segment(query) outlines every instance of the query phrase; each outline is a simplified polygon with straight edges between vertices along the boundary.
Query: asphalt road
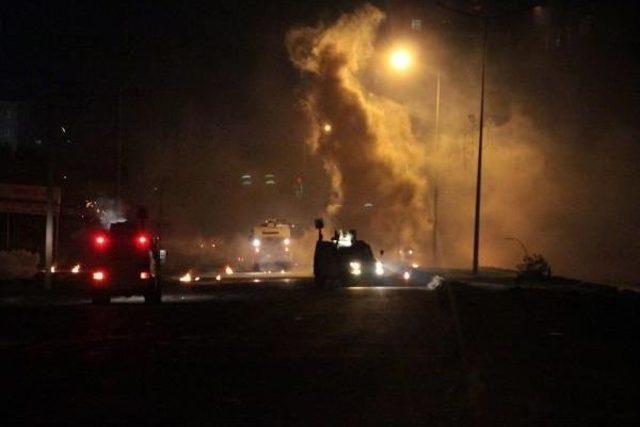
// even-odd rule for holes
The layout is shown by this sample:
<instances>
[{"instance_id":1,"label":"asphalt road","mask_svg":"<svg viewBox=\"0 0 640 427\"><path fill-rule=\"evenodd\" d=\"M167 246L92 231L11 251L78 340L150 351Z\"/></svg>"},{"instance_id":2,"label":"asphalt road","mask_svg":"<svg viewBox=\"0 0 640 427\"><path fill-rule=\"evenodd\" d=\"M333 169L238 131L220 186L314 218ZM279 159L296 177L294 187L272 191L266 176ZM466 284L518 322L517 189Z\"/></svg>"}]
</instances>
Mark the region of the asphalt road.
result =
<instances>
[{"instance_id":1,"label":"asphalt road","mask_svg":"<svg viewBox=\"0 0 640 427\"><path fill-rule=\"evenodd\" d=\"M420 425L536 425L637 424L640 419L640 304L637 296L615 293L585 293L535 290L493 291L459 285L440 292L417 288L312 289L305 281L194 286L172 291L160 306L143 305L140 298L122 298L107 306L92 306L84 298L2 299L0 307L0 362L3 391L3 424L161 423L243 425L348 425L361 424Z\"/></svg>"}]
</instances>

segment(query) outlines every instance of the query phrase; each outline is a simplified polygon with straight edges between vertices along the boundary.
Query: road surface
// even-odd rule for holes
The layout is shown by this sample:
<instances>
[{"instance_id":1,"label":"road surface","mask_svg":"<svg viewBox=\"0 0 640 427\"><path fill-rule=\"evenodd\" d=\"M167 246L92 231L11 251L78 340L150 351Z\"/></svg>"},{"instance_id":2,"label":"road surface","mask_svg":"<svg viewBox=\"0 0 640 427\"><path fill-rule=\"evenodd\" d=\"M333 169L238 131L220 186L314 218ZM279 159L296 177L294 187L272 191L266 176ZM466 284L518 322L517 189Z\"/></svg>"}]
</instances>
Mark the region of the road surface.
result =
<instances>
[{"instance_id":1,"label":"road surface","mask_svg":"<svg viewBox=\"0 0 640 427\"><path fill-rule=\"evenodd\" d=\"M495 291L458 285L432 292L423 287L314 289L305 280L287 282L214 284L174 288L158 306L142 305L142 298L122 298L107 306L92 306L83 297L3 298L0 302L0 350L5 424L163 423L245 425L347 425L362 424L421 425L569 425L638 423L639 419L640 339L639 299L633 295L529 290Z\"/></svg>"}]
</instances>

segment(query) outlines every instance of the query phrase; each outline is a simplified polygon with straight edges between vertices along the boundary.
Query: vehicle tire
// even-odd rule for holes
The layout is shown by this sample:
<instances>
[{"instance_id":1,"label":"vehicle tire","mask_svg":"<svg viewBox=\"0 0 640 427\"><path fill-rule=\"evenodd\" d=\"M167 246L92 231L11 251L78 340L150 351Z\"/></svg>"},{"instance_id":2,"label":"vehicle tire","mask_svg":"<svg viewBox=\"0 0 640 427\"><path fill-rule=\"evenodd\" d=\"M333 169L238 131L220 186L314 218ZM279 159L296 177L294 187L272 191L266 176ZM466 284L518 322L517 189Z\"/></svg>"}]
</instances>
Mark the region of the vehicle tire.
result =
<instances>
[{"instance_id":1,"label":"vehicle tire","mask_svg":"<svg viewBox=\"0 0 640 427\"><path fill-rule=\"evenodd\" d=\"M326 284L327 280L325 276L315 276L314 279L315 285L318 287L322 287L326 286Z\"/></svg>"},{"instance_id":2,"label":"vehicle tire","mask_svg":"<svg viewBox=\"0 0 640 427\"><path fill-rule=\"evenodd\" d=\"M95 305L105 305L110 303L110 295L106 294L94 294L92 297L92 303Z\"/></svg>"},{"instance_id":3,"label":"vehicle tire","mask_svg":"<svg viewBox=\"0 0 640 427\"><path fill-rule=\"evenodd\" d=\"M160 304L162 299L161 296L161 291L159 290L155 290L150 292L149 292L144 295L145 304Z\"/></svg>"},{"instance_id":4,"label":"vehicle tire","mask_svg":"<svg viewBox=\"0 0 640 427\"><path fill-rule=\"evenodd\" d=\"M337 255L334 247L331 242L322 241L318 241L315 248L313 269L316 287L324 287L331 284L337 270Z\"/></svg>"}]
</instances>

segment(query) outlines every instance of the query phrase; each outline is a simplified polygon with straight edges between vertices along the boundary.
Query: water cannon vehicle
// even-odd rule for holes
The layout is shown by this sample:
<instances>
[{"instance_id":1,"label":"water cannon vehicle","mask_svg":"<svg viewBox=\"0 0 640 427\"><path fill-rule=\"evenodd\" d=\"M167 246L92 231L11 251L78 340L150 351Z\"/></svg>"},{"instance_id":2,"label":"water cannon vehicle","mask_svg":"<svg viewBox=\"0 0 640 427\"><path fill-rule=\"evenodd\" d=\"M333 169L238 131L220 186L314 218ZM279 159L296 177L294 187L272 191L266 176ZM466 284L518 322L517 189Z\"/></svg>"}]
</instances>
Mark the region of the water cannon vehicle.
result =
<instances>
[{"instance_id":1,"label":"water cannon vehicle","mask_svg":"<svg viewBox=\"0 0 640 427\"><path fill-rule=\"evenodd\" d=\"M253 269L257 271L273 271L290 270L292 265L292 226L284 220L268 219L266 221L253 227L250 237L250 241L253 261Z\"/></svg>"}]
</instances>

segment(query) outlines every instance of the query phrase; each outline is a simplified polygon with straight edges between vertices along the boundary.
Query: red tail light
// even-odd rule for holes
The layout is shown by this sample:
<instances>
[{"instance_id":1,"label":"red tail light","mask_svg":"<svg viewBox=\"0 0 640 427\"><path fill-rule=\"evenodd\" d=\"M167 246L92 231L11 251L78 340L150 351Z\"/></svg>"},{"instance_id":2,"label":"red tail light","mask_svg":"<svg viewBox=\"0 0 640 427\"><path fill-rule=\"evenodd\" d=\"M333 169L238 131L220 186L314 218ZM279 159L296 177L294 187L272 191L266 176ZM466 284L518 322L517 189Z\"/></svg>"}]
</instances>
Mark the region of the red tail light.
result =
<instances>
[{"instance_id":1,"label":"red tail light","mask_svg":"<svg viewBox=\"0 0 640 427\"><path fill-rule=\"evenodd\" d=\"M92 274L92 279L97 282L101 282L105 280L106 278L106 274L104 271L98 270L99 271L94 271Z\"/></svg>"},{"instance_id":2,"label":"red tail light","mask_svg":"<svg viewBox=\"0 0 640 427\"><path fill-rule=\"evenodd\" d=\"M140 234L135 237L135 242L136 246L142 249L147 249L150 245L150 238L148 235L144 234Z\"/></svg>"},{"instance_id":3,"label":"red tail light","mask_svg":"<svg viewBox=\"0 0 640 427\"><path fill-rule=\"evenodd\" d=\"M94 244L97 248L101 249L106 247L108 244L108 238L105 234L101 233L94 236Z\"/></svg>"}]
</instances>

